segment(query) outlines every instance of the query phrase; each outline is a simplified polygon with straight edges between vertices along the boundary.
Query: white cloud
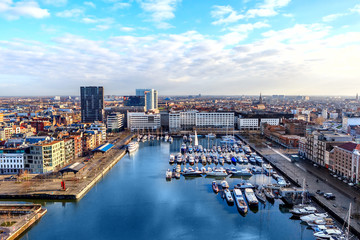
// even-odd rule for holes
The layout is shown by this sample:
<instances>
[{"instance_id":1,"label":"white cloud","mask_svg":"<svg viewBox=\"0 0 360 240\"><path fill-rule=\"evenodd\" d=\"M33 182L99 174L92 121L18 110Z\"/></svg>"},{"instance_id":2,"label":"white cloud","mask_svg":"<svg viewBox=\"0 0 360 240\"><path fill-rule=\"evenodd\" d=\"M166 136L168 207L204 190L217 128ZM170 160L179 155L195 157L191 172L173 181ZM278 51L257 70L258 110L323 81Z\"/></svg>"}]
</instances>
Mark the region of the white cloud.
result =
<instances>
[{"instance_id":1,"label":"white cloud","mask_svg":"<svg viewBox=\"0 0 360 240\"><path fill-rule=\"evenodd\" d=\"M109 25L102 24L100 25L96 25L94 29L93 27L91 30L100 31L104 31L109 29L112 27Z\"/></svg>"},{"instance_id":2,"label":"white cloud","mask_svg":"<svg viewBox=\"0 0 360 240\"><path fill-rule=\"evenodd\" d=\"M355 5L352 9L351 7L350 11L352 12L360 14L360 4Z\"/></svg>"},{"instance_id":3,"label":"white cloud","mask_svg":"<svg viewBox=\"0 0 360 240\"><path fill-rule=\"evenodd\" d=\"M0 14L4 17L9 20L15 20L20 18L21 17L26 17L39 18L37 19L44 18L50 16L50 14L47 9L41 9L37 2L33 1L20 1L14 2L11 0L2 0L0 3Z\"/></svg>"},{"instance_id":4,"label":"white cloud","mask_svg":"<svg viewBox=\"0 0 360 240\"><path fill-rule=\"evenodd\" d=\"M290 2L292 0L266 0L256 8L253 9L249 9L246 14L247 17L249 18L253 18L258 16L261 17L267 17L276 16L278 13L278 9L287 6Z\"/></svg>"},{"instance_id":5,"label":"white cloud","mask_svg":"<svg viewBox=\"0 0 360 240\"><path fill-rule=\"evenodd\" d=\"M268 23L264 22L257 22L255 23L241 24L231 27L227 28L230 30L236 32L242 32L246 33L255 30L253 29L267 28L271 26Z\"/></svg>"},{"instance_id":6,"label":"white cloud","mask_svg":"<svg viewBox=\"0 0 360 240\"><path fill-rule=\"evenodd\" d=\"M83 15L84 11L82 9L78 9L74 8L76 9L65 10L61 12L56 13L56 16L65 18L69 18L78 17L82 15Z\"/></svg>"},{"instance_id":7,"label":"white cloud","mask_svg":"<svg viewBox=\"0 0 360 240\"><path fill-rule=\"evenodd\" d=\"M116 4L115 2L112 8L112 10L115 10L128 8L132 5L131 4L126 2L117 2Z\"/></svg>"},{"instance_id":8,"label":"white cloud","mask_svg":"<svg viewBox=\"0 0 360 240\"><path fill-rule=\"evenodd\" d=\"M201 92L208 94L253 94L259 92L259 85L265 92L285 92L289 94L319 94L319 88L322 94L347 94L360 86L360 70L358 66L360 59L360 32L330 36L328 26L317 24L297 24L290 28L264 33L264 38L251 43L241 43L241 39L247 35L242 32L232 32L219 37L212 37L193 31L180 34L153 34L144 37L126 36L118 36L100 41L88 40L78 36L68 35L56 38L49 44L23 40L0 41L0 79L13 79L17 78L21 87L25 81L27 87L23 89L4 86L2 90L9 95L29 95L29 91L35 95L62 95L78 94L79 86L86 84L104 85L106 94L129 94L135 89L149 84L154 88L158 89L161 95L172 94L192 94ZM188 84L183 82L191 82L191 89ZM338 88L340 82L343 89ZM247 26L247 30L252 28ZM299 83L294 87L294 83Z\"/></svg>"},{"instance_id":9,"label":"white cloud","mask_svg":"<svg viewBox=\"0 0 360 240\"><path fill-rule=\"evenodd\" d=\"M172 19L175 17L174 11L175 12L177 5L182 0L139 0L141 8L147 13L149 13L151 16L150 20L153 21L158 28L168 28L172 27L169 23L165 22Z\"/></svg>"},{"instance_id":10,"label":"white cloud","mask_svg":"<svg viewBox=\"0 0 360 240\"><path fill-rule=\"evenodd\" d=\"M127 27L121 27L120 30L126 32L130 32L135 31L135 28Z\"/></svg>"},{"instance_id":11,"label":"white cloud","mask_svg":"<svg viewBox=\"0 0 360 240\"><path fill-rule=\"evenodd\" d=\"M67 4L67 0L42 0L43 3L48 5L52 5L57 7L64 6Z\"/></svg>"},{"instance_id":12,"label":"white cloud","mask_svg":"<svg viewBox=\"0 0 360 240\"><path fill-rule=\"evenodd\" d=\"M96 8L96 6L93 2L87 1L89 2L84 2L84 5L94 8Z\"/></svg>"},{"instance_id":13,"label":"white cloud","mask_svg":"<svg viewBox=\"0 0 360 240\"><path fill-rule=\"evenodd\" d=\"M333 14L325 16L322 18L322 21L326 22L330 22L335 20L339 18L340 17L348 15L344 13L336 13L338 14Z\"/></svg>"},{"instance_id":14,"label":"white cloud","mask_svg":"<svg viewBox=\"0 0 360 240\"><path fill-rule=\"evenodd\" d=\"M213 6L213 10L211 12L211 16L217 20L211 23L215 25L216 25L232 23L239 21L239 20L244 18L244 15L240 14L239 14L230 6L229 5L225 6L221 6L215 5L217 6Z\"/></svg>"}]
</instances>

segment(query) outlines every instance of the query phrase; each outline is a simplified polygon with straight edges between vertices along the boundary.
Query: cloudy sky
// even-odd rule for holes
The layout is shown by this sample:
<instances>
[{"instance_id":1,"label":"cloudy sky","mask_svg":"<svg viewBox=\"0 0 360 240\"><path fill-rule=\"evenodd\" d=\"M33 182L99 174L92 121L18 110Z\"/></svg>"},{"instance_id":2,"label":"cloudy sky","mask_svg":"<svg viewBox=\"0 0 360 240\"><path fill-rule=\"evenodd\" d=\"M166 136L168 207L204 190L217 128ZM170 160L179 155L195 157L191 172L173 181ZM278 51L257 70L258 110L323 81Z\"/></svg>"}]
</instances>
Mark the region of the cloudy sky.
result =
<instances>
[{"instance_id":1,"label":"cloudy sky","mask_svg":"<svg viewBox=\"0 0 360 240\"><path fill-rule=\"evenodd\" d=\"M49 0L0 0L0 96L18 95L79 95L79 85L103 85L107 94L127 95L135 93L135 88L154 88L159 90L160 95L191 94L224 94L235 95L252 94L327 95L354 95L360 91L360 0L164 0L99 0L95 1Z\"/></svg>"}]
</instances>

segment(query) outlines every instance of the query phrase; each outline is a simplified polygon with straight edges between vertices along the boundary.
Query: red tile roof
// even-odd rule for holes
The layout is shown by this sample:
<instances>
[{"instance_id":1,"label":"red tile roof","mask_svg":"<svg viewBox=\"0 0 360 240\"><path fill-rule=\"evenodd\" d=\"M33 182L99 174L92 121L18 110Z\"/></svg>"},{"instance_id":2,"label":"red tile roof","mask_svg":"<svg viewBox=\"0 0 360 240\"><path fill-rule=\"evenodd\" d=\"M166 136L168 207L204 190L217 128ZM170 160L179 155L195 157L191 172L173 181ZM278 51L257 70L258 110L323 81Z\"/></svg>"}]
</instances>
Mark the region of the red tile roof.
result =
<instances>
[{"instance_id":1,"label":"red tile roof","mask_svg":"<svg viewBox=\"0 0 360 240\"><path fill-rule=\"evenodd\" d=\"M359 144L352 142L347 142L347 143L340 145L339 148L341 148L345 150L351 151L351 152L356 149L359 150L360 150L360 144Z\"/></svg>"}]
</instances>

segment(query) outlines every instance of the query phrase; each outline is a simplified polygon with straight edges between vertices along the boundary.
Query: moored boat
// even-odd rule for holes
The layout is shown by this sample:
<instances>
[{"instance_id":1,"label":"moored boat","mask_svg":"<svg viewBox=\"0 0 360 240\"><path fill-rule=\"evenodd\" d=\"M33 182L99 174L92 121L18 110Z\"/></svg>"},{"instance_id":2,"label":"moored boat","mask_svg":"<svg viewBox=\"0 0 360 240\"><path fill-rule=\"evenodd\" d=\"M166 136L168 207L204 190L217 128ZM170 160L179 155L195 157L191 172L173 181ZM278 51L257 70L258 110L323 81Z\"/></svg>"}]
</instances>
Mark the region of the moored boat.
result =
<instances>
[{"instance_id":1,"label":"moored boat","mask_svg":"<svg viewBox=\"0 0 360 240\"><path fill-rule=\"evenodd\" d=\"M224 193L226 200L229 204L233 204L234 202L234 200L229 189L227 187L224 191Z\"/></svg>"},{"instance_id":2,"label":"moored boat","mask_svg":"<svg viewBox=\"0 0 360 240\"><path fill-rule=\"evenodd\" d=\"M250 188L246 188L245 191L245 196L247 200L250 207L258 207L258 201L252 189Z\"/></svg>"},{"instance_id":3,"label":"moored boat","mask_svg":"<svg viewBox=\"0 0 360 240\"><path fill-rule=\"evenodd\" d=\"M244 214L247 213L248 209L247 205L245 201L241 190L239 189L234 188L233 192L236 205L239 211Z\"/></svg>"},{"instance_id":4,"label":"moored boat","mask_svg":"<svg viewBox=\"0 0 360 240\"><path fill-rule=\"evenodd\" d=\"M218 185L216 181L213 181L212 184L212 188L215 193L218 193L219 191Z\"/></svg>"},{"instance_id":5,"label":"moored boat","mask_svg":"<svg viewBox=\"0 0 360 240\"><path fill-rule=\"evenodd\" d=\"M130 142L127 147L127 149L130 154L136 151L136 149L137 151L139 147L139 143L136 141L132 141L134 142Z\"/></svg>"}]
</instances>

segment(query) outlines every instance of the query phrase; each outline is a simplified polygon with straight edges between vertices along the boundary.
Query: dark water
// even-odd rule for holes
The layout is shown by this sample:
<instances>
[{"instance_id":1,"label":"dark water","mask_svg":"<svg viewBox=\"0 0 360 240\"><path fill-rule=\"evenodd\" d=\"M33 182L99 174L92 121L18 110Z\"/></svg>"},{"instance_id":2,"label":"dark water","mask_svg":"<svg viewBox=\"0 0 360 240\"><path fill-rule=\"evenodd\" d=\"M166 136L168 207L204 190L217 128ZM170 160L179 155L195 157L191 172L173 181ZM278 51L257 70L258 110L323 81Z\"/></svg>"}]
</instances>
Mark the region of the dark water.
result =
<instances>
[{"instance_id":1,"label":"dark water","mask_svg":"<svg viewBox=\"0 0 360 240\"><path fill-rule=\"evenodd\" d=\"M172 145L158 141L141 143L139 151L132 156L126 156L79 202L67 202L45 203L48 213L21 239L187 239L281 239L314 239L312 232L295 220L290 220L291 214L280 211L281 200L276 200L274 204L261 205L257 213L250 212L244 217L239 214L235 206L228 206L219 194L215 195L212 191L211 183L214 179L200 178L187 180L183 178L169 182L165 181L165 172L169 167L168 160L170 151L179 152L181 141L176 139ZM239 183L240 179L228 179L230 186ZM257 179L252 176L251 181L268 181L257 175ZM207 146L206 140L202 139L203 145Z\"/></svg>"}]
</instances>

